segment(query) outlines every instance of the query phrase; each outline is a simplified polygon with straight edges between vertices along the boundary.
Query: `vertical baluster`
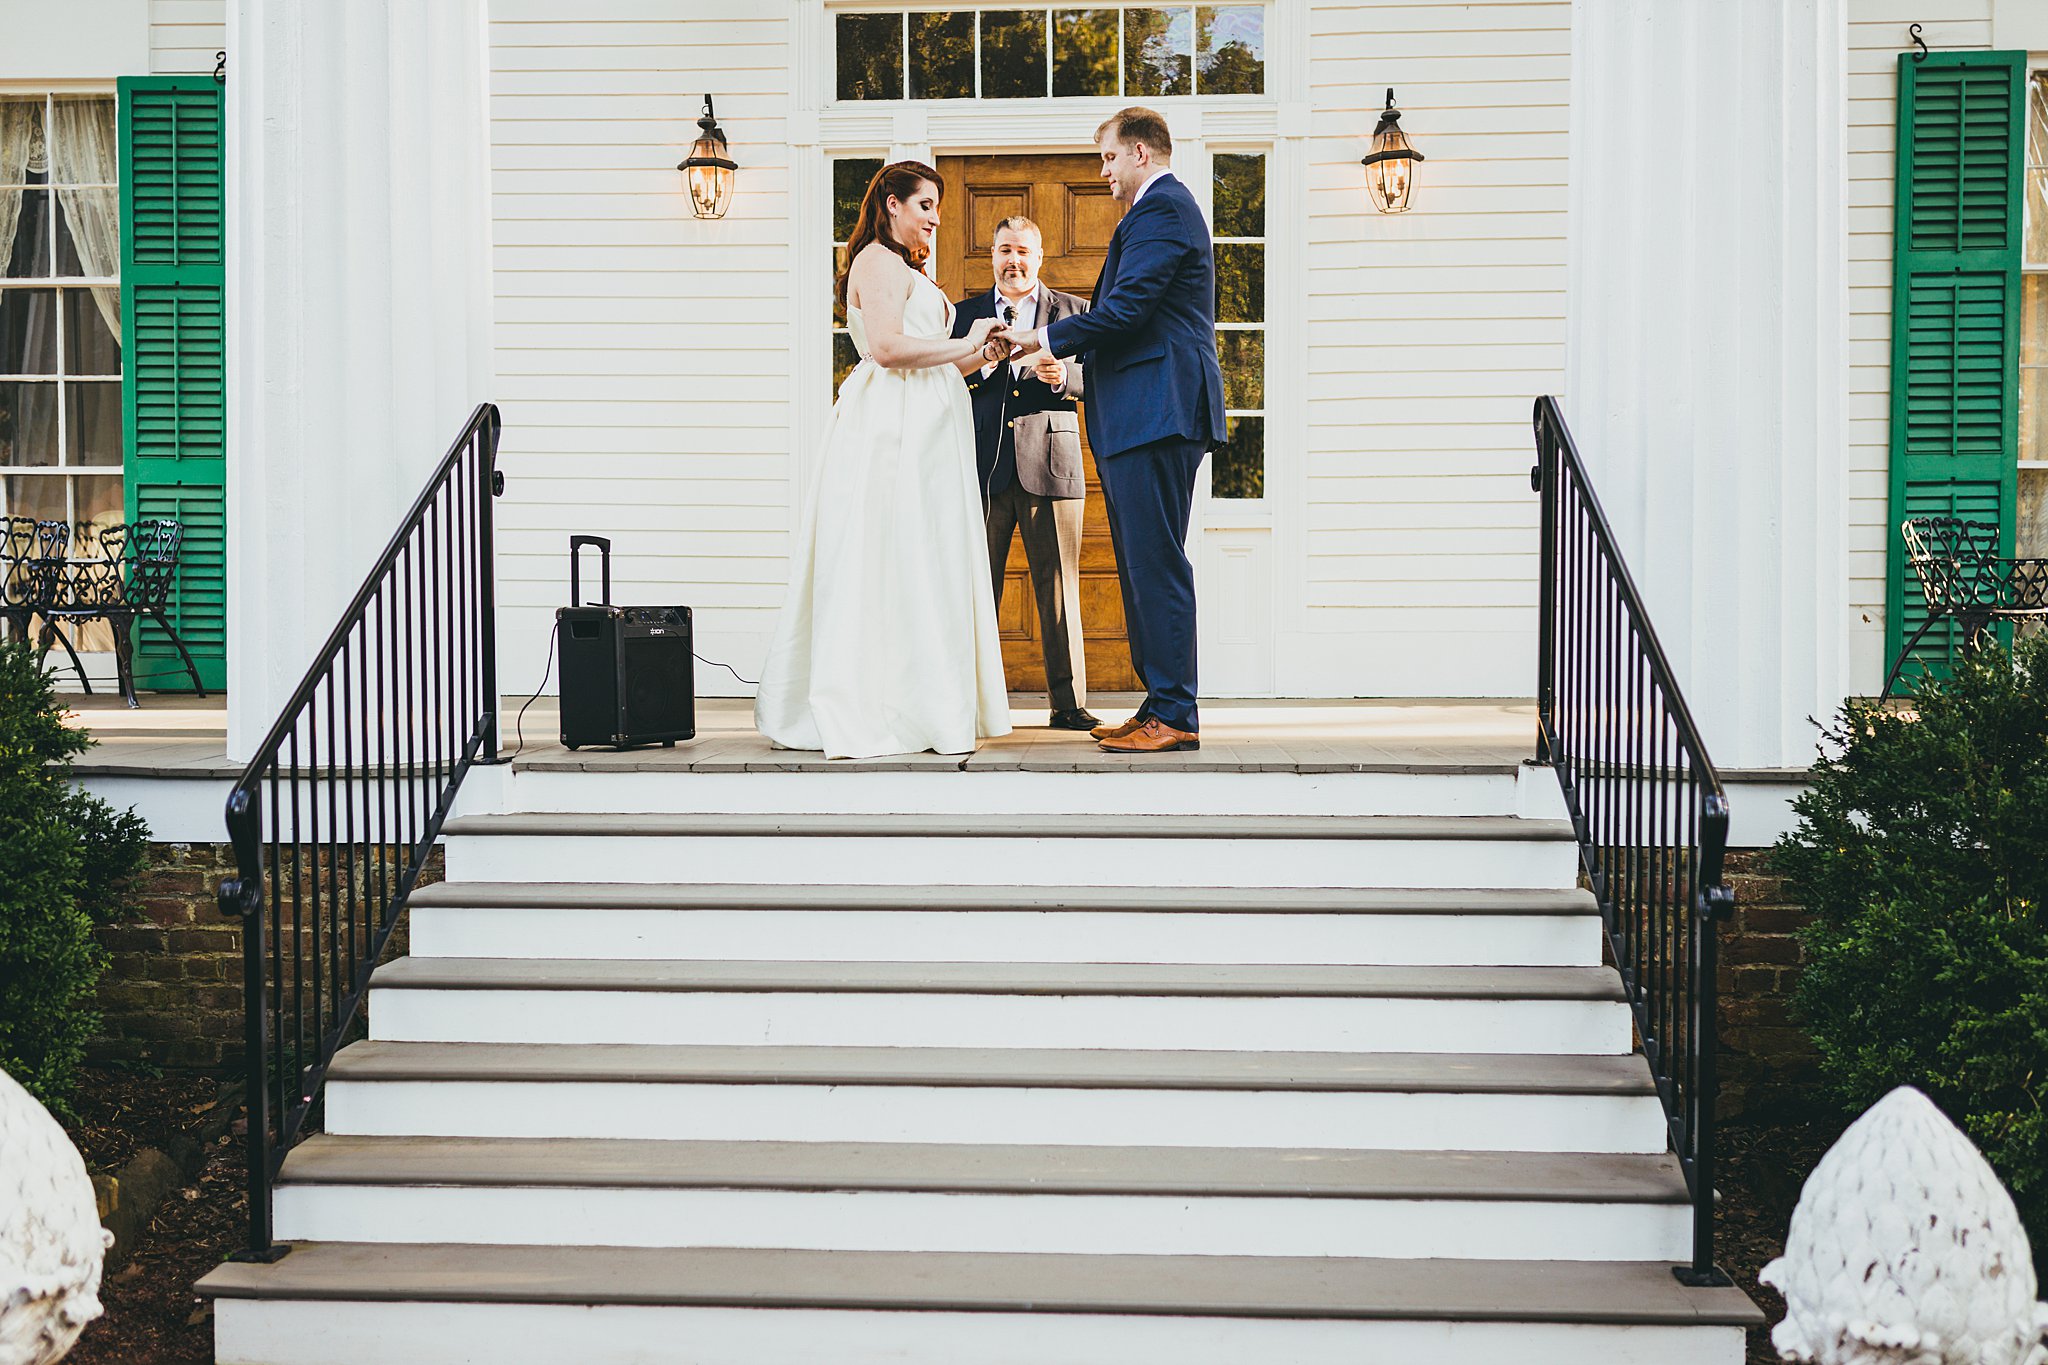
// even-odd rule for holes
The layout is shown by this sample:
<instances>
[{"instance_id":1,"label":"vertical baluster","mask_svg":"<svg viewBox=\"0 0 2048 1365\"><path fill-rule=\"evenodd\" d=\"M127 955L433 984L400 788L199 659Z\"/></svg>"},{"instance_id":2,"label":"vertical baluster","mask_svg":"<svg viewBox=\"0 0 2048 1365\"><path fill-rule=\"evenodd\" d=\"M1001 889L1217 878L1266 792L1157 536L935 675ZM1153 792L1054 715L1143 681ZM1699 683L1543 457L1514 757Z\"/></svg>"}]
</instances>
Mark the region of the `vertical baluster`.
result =
<instances>
[{"instance_id":1,"label":"vertical baluster","mask_svg":"<svg viewBox=\"0 0 2048 1365\"><path fill-rule=\"evenodd\" d=\"M291 1087L288 1114L295 1115L299 1107L300 1079L304 1053L304 996L305 992L303 914L304 864L303 839L306 829L302 814L299 728L294 726L291 734L289 787L291 808L292 870L290 955L293 1009L291 1065L287 1073Z\"/></svg>"},{"instance_id":2,"label":"vertical baluster","mask_svg":"<svg viewBox=\"0 0 2048 1365\"><path fill-rule=\"evenodd\" d=\"M268 871L270 883L267 904L271 1010L270 1047L267 1063L266 1088L272 1088L277 1102L271 1106L280 1136L289 1108L289 1097L282 1080L287 1071L282 1061L285 1044L284 1011L288 988L283 969L284 861L281 856L281 838L285 807L280 798L280 757L274 752L267 757L269 846Z\"/></svg>"},{"instance_id":3,"label":"vertical baluster","mask_svg":"<svg viewBox=\"0 0 2048 1365\"><path fill-rule=\"evenodd\" d=\"M405 779L402 787L405 818L403 826L404 847L397 874L400 891L406 886L417 846L416 800L417 750L415 739L418 728L414 703L414 635L416 589L413 570L412 540L409 536L401 552L403 568L401 594L403 621L399 631L404 656L402 707L400 713L402 727Z\"/></svg>"},{"instance_id":4,"label":"vertical baluster","mask_svg":"<svg viewBox=\"0 0 2048 1365\"><path fill-rule=\"evenodd\" d=\"M343 655L343 709L346 720L343 755L344 792L347 796L345 838L348 861L344 903L347 913L348 969L351 995L359 988L358 978L364 954L360 939L361 917L358 912L368 888L359 884L358 862L361 856L357 833L357 807L367 796L368 782L358 763L358 746L366 747L367 733L359 703L366 623L360 619L351 630Z\"/></svg>"},{"instance_id":5,"label":"vertical baluster","mask_svg":"<svg viewBox=\"0 0 2048 1365\"><path fill-rule=\"evenodd\" d=\"M494 537L495 456L498 440L499 419L495 409L488 411L482 436L481 485L477 491L479 606L481 618L480 658L482 698L487 724L482 750L489 761L496 762L499 756L498 693L495 622Z\"/></svg>"}]
</instances>

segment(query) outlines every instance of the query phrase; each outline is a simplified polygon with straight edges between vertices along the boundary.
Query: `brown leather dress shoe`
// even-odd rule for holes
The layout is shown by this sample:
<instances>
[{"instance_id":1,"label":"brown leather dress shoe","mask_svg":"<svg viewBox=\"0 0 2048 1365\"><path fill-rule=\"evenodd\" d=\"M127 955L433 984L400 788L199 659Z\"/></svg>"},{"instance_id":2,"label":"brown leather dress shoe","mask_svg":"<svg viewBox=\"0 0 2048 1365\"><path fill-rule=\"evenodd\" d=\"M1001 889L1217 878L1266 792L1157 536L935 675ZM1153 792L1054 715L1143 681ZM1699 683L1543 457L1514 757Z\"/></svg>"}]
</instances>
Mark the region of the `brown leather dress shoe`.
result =
<instances>
[{"instance_id":1,"label":"brown leather dress shoe","mask_svg":"<svg viewBox=\"0 0 2048 1365\"><path fill-rule=\"evenodd\" d=\"M1107 738L1099 742L1099 748L1105 752L1143 754L1160 753L1200 749L1198 733L1177 730L1154 719L1147 719L1138 729L1126 735Z\"/></svg>"},{"instance_id":2,"label":"brown leather dress shoe","mask_svg":"<svg viewBox=\"0 0 2048 1365\"><path fill-rule=\"evenodd\" d=\"M1140 715L1135 715L1120 723L1098 725L1091 730L1091 736L1099 741L1111 738L1121 738L1136 732L1146 723L1146 718Z\"/></svg>"}]
</instances>

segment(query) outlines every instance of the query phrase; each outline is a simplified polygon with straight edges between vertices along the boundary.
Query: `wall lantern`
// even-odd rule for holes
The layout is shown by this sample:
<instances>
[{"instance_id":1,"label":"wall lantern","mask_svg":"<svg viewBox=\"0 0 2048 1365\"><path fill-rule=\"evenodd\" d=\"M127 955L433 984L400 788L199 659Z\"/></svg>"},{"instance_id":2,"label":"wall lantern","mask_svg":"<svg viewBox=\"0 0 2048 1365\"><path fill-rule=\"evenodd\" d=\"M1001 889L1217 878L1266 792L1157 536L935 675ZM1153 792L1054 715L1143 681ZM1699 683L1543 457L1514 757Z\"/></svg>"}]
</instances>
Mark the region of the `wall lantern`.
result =
<instances>
[{"instance_id":1,"label":"wall lantern","mask_svg":"<svg viewBox=\"0 0 2048 1365\"><path fill-rule=\"evenodd\" d=\"M684 172L695 216L701 219L718 219L724 216L730 204L736 179L737 164L729 158L727 138L716 122L711 97L707 94L704 98L703 112L697 122L701 132L688 157L677 166Z\"/></svg>"},{"instance_id":2,"label":"wall lantern","mask_svg":"<svg viewBox=\"0 0 2048 1365\"><path fill-rule=\"evenodd\" d=\"M1395 106L1393 89L1388 89L1386 106L1373 133L1371 153L1362 158L1369 191L1378 210L1383 213L1401 213L1408 209L1414 183L1414 163L1427 159L1412 147L1399 125L1400 112Z\"/></svg>"}]
</instances>

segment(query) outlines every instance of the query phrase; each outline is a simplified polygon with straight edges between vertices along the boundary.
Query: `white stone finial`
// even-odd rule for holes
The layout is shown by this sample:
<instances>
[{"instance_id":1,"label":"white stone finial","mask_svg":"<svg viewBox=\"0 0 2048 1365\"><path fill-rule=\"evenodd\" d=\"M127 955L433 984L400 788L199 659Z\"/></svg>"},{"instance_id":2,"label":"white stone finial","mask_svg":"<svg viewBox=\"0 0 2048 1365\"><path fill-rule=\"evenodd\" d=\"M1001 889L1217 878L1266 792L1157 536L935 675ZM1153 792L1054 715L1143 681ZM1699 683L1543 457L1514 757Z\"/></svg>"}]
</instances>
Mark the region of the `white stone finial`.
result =
<instances>
[{"instance_id":1,"label":"white stone finial","mask_svg":"<svg viewBox=\"0 0 2048 1365\"><path fill-rule=\"evenodd\" d=\"M1824 1365L2044 1365L2048 1360L2048 1304L2036 1303L2036 1278L2025 1232L2011 1198L1973 1143L1918 1090L1903 1086L1888 1094L1848 1128L1809 1176L1793 1215L1785 1253L1764 1268L1759 1280L1783 1292L1789 1311L1771 1335L1781 1359Z\"/></svg>"},{"instance_id":2,"label":"white stone finial","mask_svg":"<svg viewBox=\"0 0 2048 1365\"><path fill-rule=\"evenodd\" d=\"M104 1255L113 1238L99 1224L95 1195L82 1158L62 1128L33 1096L0 1070L0 1365L51 1365L67 1354L84 1328L103 1312L98 1295Z\"/></svg>"}]
</instances>

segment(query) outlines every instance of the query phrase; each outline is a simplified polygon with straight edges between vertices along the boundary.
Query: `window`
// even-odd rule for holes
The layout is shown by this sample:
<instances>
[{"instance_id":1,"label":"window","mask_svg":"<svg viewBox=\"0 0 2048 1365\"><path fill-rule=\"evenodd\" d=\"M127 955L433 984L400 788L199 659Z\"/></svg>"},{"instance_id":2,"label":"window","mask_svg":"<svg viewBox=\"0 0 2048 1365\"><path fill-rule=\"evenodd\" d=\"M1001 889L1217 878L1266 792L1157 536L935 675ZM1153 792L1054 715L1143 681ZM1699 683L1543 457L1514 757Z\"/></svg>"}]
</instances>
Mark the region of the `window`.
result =
<instances>
[{"instance_id":1,"label":"window","mask_svg":"<svg viewBox=\"0 0 2048 1365\"><path fill-rule=\"evenodd\" d=\"M118 168L115 99L58 95L0 99L0 318L0 514L69 520L78 531L74 550L83 552L99 526L123 520L123 427Z\"/></svg>"},{"instance_id":2,"label":"window","mask_svg":"<svg viewBox=\"0 0 2048 1365\"><path fill-rule=\"evenodd\" d=\"M837 274L842 265L845 248L855 229L867 186L884 164L881 158L836 158L832 163L833 189L833 354L832 393L835 398L842 383L858 362L859 356L847 328L845 314L836 292Z\"/></svg>"},{"instance_id":3,"label":"window","mask_svg":"<svg viewBox=\"0 0 2048 1365\"><path fill-rule=\"evenodd\" d=\"M1224 384L1227 430L1226 441L1212 453L1211 490L1217 498L1247 499L1264 497L1264 413L1266 158L1262 153L1213 153L1213 192L1212 209L1216 279L1217 344Z\"/></svg>"},{"instance_id":4,"label":"window","mask_svg":"<svg viewBox=\"0 0 2048 1365\"><path fill-rule=\"evenodd\" d=\"M2048 556L2048 70L2031 72L2027 84L2027 129L2023 194L2024 202L2023 268L2021 293L2018 499L2014 530L2016 555Z\"/></svg>"},{"instance_id":5,"label":"window","mask_svg":"<svg viewBox=\"0 0 2048 1365\"><path fill-rule=\"evenodd\" d=\"M840 13L836 17L836 94L842 100L1098 97L1148 98L1200 94L1264 94L1264 5L1096 6Z\"/></svg>"}]
</instances>

